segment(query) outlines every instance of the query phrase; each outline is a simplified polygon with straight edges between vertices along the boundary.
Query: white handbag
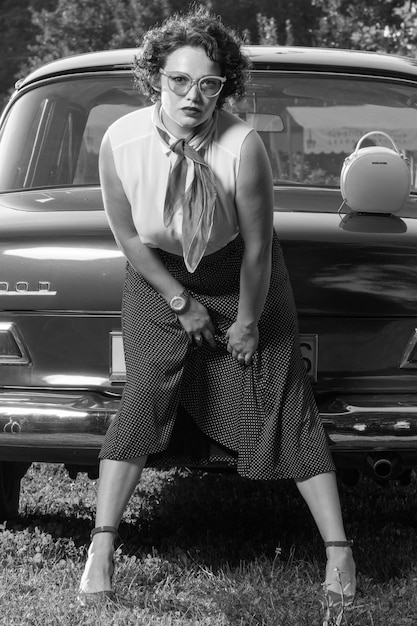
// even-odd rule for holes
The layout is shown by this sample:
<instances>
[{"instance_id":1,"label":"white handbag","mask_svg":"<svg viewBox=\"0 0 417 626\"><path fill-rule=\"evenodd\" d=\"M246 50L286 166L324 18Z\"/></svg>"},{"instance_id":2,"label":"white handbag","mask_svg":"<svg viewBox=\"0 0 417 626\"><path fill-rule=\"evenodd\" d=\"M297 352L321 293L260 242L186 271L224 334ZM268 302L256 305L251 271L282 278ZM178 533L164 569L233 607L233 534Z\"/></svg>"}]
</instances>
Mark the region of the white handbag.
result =
<instances>
[{"instance_id":1,"label":"white handbag","mask_svg":"<svg viewBox=\"0 0 417 626\"><path fill-rule=\"evenodd\" d=\"M342 198L352 211L364 213L382 213L395 214L404 206L409 196L411 185L411 174L407 158L400 152L392 139L387 133L380 131L371 131L362 136L358 142L353 153L345 159L341 172L340 183ZM360 147L364 140L376 134L385 136L391 143L394 148L389 148L375 145L366 147Z\"/></svg>"}]
</instances>

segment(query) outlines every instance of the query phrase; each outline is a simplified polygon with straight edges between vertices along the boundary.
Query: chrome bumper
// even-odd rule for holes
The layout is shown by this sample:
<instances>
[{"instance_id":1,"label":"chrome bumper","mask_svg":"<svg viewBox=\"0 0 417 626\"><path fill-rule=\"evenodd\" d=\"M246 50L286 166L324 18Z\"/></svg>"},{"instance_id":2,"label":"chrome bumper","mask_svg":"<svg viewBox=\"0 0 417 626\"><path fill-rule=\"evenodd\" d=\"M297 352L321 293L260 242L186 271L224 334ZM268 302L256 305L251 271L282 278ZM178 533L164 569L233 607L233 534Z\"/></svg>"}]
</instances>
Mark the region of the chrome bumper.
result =
<instances>
[{"instance_id":1,"label":"chrome bumper","mask_svg":"<svg viewBox=\"0 0 417 626\"><path fill-rule=\"evenodd\" d=\"M97 454L106 431L118 408L120 397L80 391L76 392L68 391L59 392L43 391L25 391L5 391L0 394L0 460L14 460L68 462L78 459L86 464L97 462Z\"/></svg>"},{"instance_id":2,"label":"chrome bumper","mask_svg":"<svg viewBox=\"0 0 417 626\"><path fill-rule=\"evenodd\" d=\"M349 400L343 399L332 400L326 405L320 407L320 415L326 431L329 437L332 449L359 450L363 449L374 450L384 449L389 450L413 449L417 450L417 397L391 396L378 395L372 396L355 397Z\"/></svg>"},{"instance_id":3,"label":"chrome bumper","mask_svg":"<svg viewBox=\"0 0 417 626\"><path fill-rule=\"evenodd\" d=\"M119 406L120 398L118 394L104 394L86 391L41 391L14 390L0 392L0 460L41 461L90 464L95 463L106 431ZM331 400L320 406L320 413L337 466L360 466L370 454L396 453L401 456L401 462L408 466L417 466L417 397L389 396L374 395ZM229 467L235 460L226 453L222 454L216 449L215 458L201 458L201 463L197 463L194 448L194 462L186 463L195 466L217 463L221 466L225 461ZM174 466L176 457L171 457Z\"/></svg>"}]
</instances>

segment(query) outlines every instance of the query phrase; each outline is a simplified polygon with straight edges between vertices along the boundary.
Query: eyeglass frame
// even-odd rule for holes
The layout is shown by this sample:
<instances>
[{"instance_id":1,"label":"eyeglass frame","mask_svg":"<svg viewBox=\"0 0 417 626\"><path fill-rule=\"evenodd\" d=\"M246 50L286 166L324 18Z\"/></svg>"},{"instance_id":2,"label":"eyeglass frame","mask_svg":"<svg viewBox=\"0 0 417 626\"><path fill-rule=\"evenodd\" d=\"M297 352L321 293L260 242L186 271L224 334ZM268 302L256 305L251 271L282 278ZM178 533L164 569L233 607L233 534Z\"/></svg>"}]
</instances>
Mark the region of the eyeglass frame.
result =
<instances>
[{"instance_id":1,"label":"eyeglass frame","mask_svg":"<svg viewBox=\"0 0 417 626\"><path fill-rule=\"evenodd\" d=\"M186 96L195 84L199 92L203 97L212 98L217 97L221 92L227 79L223 77L215 75L206 75L199 78L195 80L190 76L187 73L173 70L166 71L160 67L159 71L162 75L166 76L168 80L167 79L168 86L171 92L179 96ZM183 76L189 78L190 84L189 89L182 94L179 94L174 91L170 85L169 79L172 75ZM209 78L211 78L219 80L221 84L219 89L217 93L212 95L208 95L202 92L200 86L201 81Z\"/></svg>"}]
</instances>

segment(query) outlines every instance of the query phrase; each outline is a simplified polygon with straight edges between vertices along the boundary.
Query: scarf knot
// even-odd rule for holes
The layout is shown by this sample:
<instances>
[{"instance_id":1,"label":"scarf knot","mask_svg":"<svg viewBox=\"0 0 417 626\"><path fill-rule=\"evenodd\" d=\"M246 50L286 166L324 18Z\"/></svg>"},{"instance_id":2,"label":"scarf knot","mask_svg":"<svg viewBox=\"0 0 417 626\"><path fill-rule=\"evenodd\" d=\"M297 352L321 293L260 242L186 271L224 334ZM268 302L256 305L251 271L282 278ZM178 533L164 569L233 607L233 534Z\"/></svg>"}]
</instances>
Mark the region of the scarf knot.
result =
<instances>
[{"instance_id":1,"label":"scarf knot","mask_svg":"<svg viewBox=\"0 0 417 626\"><path fill-rule=\"evenodd\" d=\"M182 209L182 240L184 261L188 271L193 273L197 267L206 250L212 228L216 198L216 190L213 173L199 152L208 145L212 138L216 127L217 117L216 112L211 119L204 123L187 139L180 138L170 144L170 138L162 124L159 114L155 116L155 127L163 144L172 152L178 155L177 159L171 169L168 179L164 207L164 227L169 227L176 212Z\"/></svg>"},{"instance_id":2,"label":"scarf knot","mask_svg":"<svg viewBox=\"0 0 417 626\"><path fill-rule=\"evenodd\" d=\"M175 152L177 154L184 156L185 147L186 141L185 143L185 139L178 139L178 140L171 144L170 149L171 147L172 152Z\"/></svg>"}]
</instances>

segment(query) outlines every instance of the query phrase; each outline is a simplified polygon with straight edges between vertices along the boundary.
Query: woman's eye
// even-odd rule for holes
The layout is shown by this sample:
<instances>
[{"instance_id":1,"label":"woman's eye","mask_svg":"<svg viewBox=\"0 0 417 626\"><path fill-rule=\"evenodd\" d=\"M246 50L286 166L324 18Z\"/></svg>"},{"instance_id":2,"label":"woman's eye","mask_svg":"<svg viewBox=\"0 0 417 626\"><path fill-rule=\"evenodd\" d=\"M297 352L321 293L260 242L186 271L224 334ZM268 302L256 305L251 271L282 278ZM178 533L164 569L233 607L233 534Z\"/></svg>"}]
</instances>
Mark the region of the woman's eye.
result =
<instances>
[{"instance_id":1,"label":"woman's eye","mask_svg":"<svg viewBox=\"0 0 417 626\"><path fill-rule=\"evenodd\" d=\"M171 76L171 79L178 84L182 85L187 83L188 81L188 79L184 76Z\"/></svg>"}]
</instances>

